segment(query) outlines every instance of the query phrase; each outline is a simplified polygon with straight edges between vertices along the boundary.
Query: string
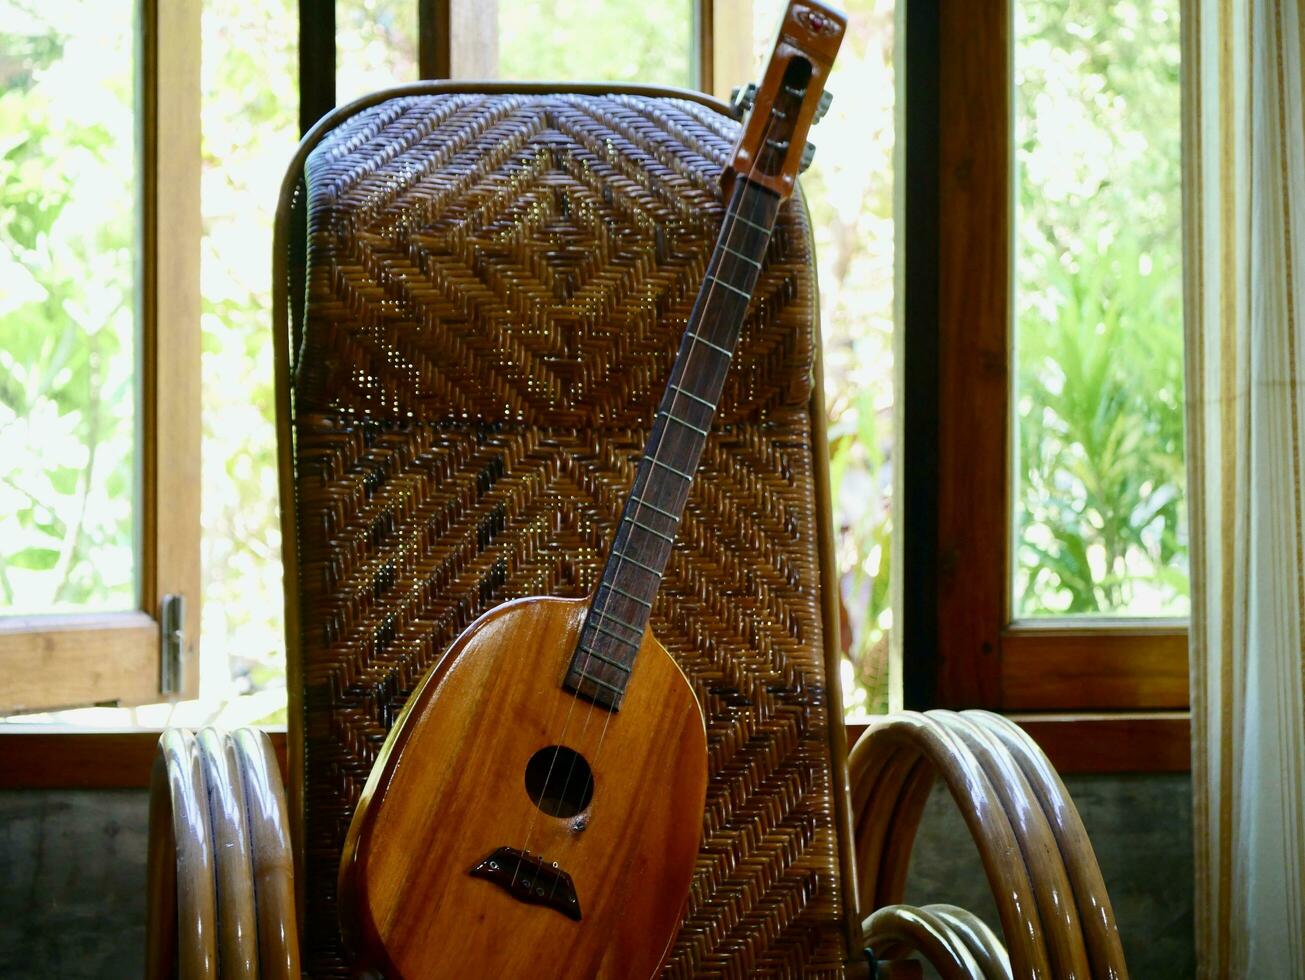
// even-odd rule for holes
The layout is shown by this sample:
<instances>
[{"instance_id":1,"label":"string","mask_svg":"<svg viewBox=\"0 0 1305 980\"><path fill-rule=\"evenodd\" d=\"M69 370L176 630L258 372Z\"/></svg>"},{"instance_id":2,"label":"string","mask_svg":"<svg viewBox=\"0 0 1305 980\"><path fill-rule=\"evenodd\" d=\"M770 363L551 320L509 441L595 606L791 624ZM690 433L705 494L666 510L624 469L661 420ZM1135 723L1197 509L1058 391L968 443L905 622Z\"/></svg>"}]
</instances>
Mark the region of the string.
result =
<instances>
[{"instance_id":1,"label":"string","mask_svg":"<svg viewBox=\"0 0 1305 980\"><path fill-rule=\"evenodd\" d=\"M734 202L737 206L731 209L727 216L728 222L719 235L718 241L722 243L729 242L735 228L742 219L743 204L752 177L760 166L761 152L758 152L749 171L743 176L734 197ZM596 768L614 711L606 711L604 722L590 767L591 774ZM655 458L660 451L669 425L664 423L657 442L645 455L650 458ZM685 370L700 340L696 332L690 336L690 343L683 360ZM702 308L705 312L716 289L717 280L714 275L702 300ZM575 759L573 755L562 790L559 796L564 799L574 773ZM762 137L761 146L764 152L776 115L772 112ZM672 415L681 393L678 386L672 392L668 412ZM596 706L591 700L581 732L586 732ZM640 515L645 502L641 496L634 495L635 510L632 516ZM613 575L618 573L625 558L625 552L617 552ZM581 667L582 674L592 658L592 651L586 649L584 662ZM605 602L604 607L598 611L599 617L597 625L601 625L607 615ZM647 475L644 485L645 492L651 478L652 464L648 464ZM686 495L690 492L691 484L686 484L684 491ZM562 735L565 735L567 726L564 722ZM661 575L658 575L658 587L660 587ZM681 379L684 373L682 369Z\"/></svg>"},{"instance_id":2,"label":"string","mask_svg":"<svg viewBox=\"0 0 1305 980\"><path fill-rule=\"evenodd\" d=\"M774 124L776 115L773 109L763 132L760 147L747 174L741 176L731 203L737 206L731 208L726 216L727 222L722 228L718 238L718 244L713 251L713 258L720 253L721 249L729 240L740 220L744 201L752 178L759 168L762 156L768 143L769 135ZM589 763L591 784L593 780L592 773L596 771L612 716L616 710L607 710L592 761ZM682 380L690 359L701 342L697 331L691 333L689 346L685 349L683 359L677 357L676 363L683 365L680 375ZM641 464L646 460L656 458L664 442L669 423L664 422L655 445L648 447ZM578 753L574 753L571 758L561 792L557 794L558 799L565 800L575 769L575 761ZM573 715L577 697L572 699L558 739L554 746L562 746ZM702 295L700 308L705 312L717 287L718 279L712 275L706 292ZM540 808L537 803L536 808L527 829L523 853L528 853L528 846L533 834ZM549 763L549 767L543 783L544 788L549 785L560 749L555 747ZM594 625L595 634L608 617L605 601L600 609L590 611L598 613ZM590 700L581 732L582 736L587 731L596 706L594 701ZM630 517L641 516L645 503L641 495L632 493L632 498L636 508ZM624 549L615 554L616 561L611 571L613 578L617 575L626 559ZM585 673L593 658L593 650L587 647L584 650L584 659L579 669L581 676ZM682 393L677 384L673 389L667 411L671 415ZM644 492L652 478L653 464L647 463ZM523 862L518 861L510 884L514 886ZM560 878L555 875L549 898L551 901ZM691 492L691 483L686 483L684 491L686 495ZM600 591L603 587L606 574L597 587ZM658 573L657 584L660 589L662 574ZM551 727L553 712L555 708L550 710L549 727ZM608 602L613 594L609 587ZM709 260L708 269L715 268ZM713 410L713 421L716 410L717 406ZM773 226L767 234L773 233ZM623 513L622 524L626 520ZM672 557L668 554L667 561ZM640 646L643 637L641 633Z\"/></svg>"}]
</instances>

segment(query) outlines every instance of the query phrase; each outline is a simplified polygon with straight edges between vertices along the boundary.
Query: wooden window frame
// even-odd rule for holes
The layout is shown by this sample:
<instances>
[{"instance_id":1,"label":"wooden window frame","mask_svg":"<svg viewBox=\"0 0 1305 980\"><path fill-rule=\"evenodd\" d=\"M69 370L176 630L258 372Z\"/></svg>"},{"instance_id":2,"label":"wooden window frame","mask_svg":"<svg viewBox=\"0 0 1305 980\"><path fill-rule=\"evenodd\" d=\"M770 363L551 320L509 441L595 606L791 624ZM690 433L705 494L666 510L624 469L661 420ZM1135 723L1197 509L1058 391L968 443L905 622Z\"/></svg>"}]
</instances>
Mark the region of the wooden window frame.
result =
<instances>
[{"instance_id":1,"label":"wooden window frame","mask_svg":"<svg viewBox=\"0 0 1305 980\"><path fill-rule=\"evenodd\" d=\"M138 607L127 612L74 615L0 617L0 713L26 712L92 704L133 705L198 696L197 640L200 605L200 257L199 0L138 0L136 57L139 179L137 296L140 469ZM160 607L164 595L183 595L186 613L180 688L166 697L160 690Z\"/></svg>"},{"instance_id":2,"label":"wooden window frame","mask_svg":"<svg viewBox=\"0 0 1305 980\"><path fill-rule=\"evenodd\" d=\"M1074 771L1171 771L1188 768L1189 709L1186 623L1182 621L1014 620L1010 610L1012 453L1011 401L1014 239L1013 44L1011 4L951 4L930 0L911 4L905 15L907 93L904 117L906 171L913 177L904 190L902 376L906 445L901 498L904 686L907 707L983 708L1017 714L1022 724L1056 744L1061 764Z\"/></svg>"},{"instance_id":3,"label":"wooden window frame","mask_svg":"<svg viewBox=\"0 0 1305 980\"><path fill-rule=\"evenodd\" d=\"M1061 772L1182 771L1189 767L1185 626L1181 622L1113 625L1012 624L1009 617L1009 338L1011 326L1011 39L1009 6L914 0L899 14L899 170L912 176L899 193L899 393L907 446L895 491L901 547L893 549L902 620L898 641L907 652L902 675L906 707L983 707L1007 712L1033 734ZM146 259L144 384L147 433L144 478L147 521L140 610L111 616L0 622L0 668L10 678L46 675L63 695L39 706L109 700L124 704L158 701L158 600L169 591L187 595L189 622L198 623L199 347L199 0L141 0L143 100L156 99L142 139L146 205L142 231ZM0 788L144 787L158 731L64 732L27 728L0 734ZM722 97L751 64L751 38L713 28L722 19L750 18L751 0L695 0L694 59L698 87ZM334 102L334 12L334 0L301 0L300 121L305 132ZM457 72L448 37L466 0L418 0L421 78L439 78ZM195 696L197 650L190 631L183 696ZM849 725L849 743L864 726Z\"/></svg>"}]
</instances>

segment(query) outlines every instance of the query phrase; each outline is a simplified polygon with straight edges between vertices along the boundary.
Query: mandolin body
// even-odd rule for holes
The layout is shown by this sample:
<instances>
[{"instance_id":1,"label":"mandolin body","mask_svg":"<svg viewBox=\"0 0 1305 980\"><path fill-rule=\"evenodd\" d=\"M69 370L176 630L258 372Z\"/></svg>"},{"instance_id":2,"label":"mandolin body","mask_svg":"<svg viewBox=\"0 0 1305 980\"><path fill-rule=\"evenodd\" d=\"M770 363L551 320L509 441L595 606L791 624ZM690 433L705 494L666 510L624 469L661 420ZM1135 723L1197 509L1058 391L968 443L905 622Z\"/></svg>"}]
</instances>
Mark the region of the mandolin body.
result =
<instances>
[{"instance_id":1,"label":"mandolin body","mask_svg":"<svg viewBox=\"0 0 1305 980\"><path fill-rule=\"evenodd\" d=\"M707 763L704 715L689 683L665 649L646 630L620 711L608 713L561 686L590 600L529 598L501 605L472 624L421 682L386 741L351 824L340 872L341 921L361 968L393 978L494 977L654 977L671 946L686 903L703 825ZM559 744L579 754L579 762L550 748ZM593 782L559 775L583 773L589 765Z\"/></svg>"}]
</instances>

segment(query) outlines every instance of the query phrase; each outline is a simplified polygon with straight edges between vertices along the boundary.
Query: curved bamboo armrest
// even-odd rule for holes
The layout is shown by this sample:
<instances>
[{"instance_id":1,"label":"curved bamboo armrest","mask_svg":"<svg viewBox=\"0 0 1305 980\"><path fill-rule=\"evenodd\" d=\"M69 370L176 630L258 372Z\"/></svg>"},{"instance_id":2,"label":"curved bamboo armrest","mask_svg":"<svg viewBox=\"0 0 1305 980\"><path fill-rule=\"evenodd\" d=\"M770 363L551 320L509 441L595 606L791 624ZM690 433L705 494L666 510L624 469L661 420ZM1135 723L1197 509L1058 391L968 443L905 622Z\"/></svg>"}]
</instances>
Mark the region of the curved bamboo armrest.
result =
<instances>
[{"instance_id":1,"label":"curved bamboo armrest","mask_svg":"<svg viewBox=\"0 0 1305 980\"><path fill-rule=\"evenodd\" d=\"M1090 843L1069 795L1040 749L1014 724L989 712L904 712L877 720L848 754L860 896L872 914L865 920L891 953L903 946L922 953L944 975L992 977L1127 978L1127 972L1109 899ZM901 906L912 845L935 774L943 778L974 839L996 902L1009 957L1002 971L1000 943L975 916L954 907L930 906L928 911ZM972 968L946 951L960 944L978 964Z\"/></svg>"},{"instance_id":2,"label":"curved bamboo armrest","mask_svg":"<svg viewBox=\"0 0 1305 980\"><path fill-rule=\"evenodd\" d=\"M300 976L293 873L285 795L271 742L263 732L245 728L231 734L209 727L197 734L174 728L161 736L151 776L147 909L146 977L206 980L257 978L289 980Z\"/></svg>"}]
</instances>

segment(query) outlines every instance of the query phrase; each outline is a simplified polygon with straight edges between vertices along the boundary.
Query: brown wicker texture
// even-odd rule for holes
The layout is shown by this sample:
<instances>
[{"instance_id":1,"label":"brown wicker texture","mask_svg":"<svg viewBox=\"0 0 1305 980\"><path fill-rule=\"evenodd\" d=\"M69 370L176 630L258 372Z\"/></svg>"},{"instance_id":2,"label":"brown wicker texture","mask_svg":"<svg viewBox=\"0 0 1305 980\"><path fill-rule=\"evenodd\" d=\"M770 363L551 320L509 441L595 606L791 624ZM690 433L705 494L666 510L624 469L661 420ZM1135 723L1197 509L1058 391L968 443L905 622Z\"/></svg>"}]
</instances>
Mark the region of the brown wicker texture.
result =
<instances>
[{"instance_id":1,"label":"brown wicker texture","mask_svg":"<svg viewBox=\"0 0 1305 980\"><path fill-rule=\"evenodd\" d=\"M294 402L305 752L306 962L313 976L345 975L336 927L335 882L343 838L360 790L390 724L425 670L473 618L505 599L534 594L581 595L593 588L724 211L716 181L737 125L703 104L643 95L498 94L414 95L385 101L343 122L307 161L308 300ZM702 848L687 915L666 976L838 976L845 953L821 626L811 394L815 303L810 235L800 203L785 206L651 626L685 670L707 711L711 776Z\"/></svg>"}]
</instances>

